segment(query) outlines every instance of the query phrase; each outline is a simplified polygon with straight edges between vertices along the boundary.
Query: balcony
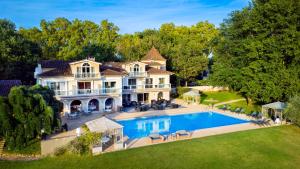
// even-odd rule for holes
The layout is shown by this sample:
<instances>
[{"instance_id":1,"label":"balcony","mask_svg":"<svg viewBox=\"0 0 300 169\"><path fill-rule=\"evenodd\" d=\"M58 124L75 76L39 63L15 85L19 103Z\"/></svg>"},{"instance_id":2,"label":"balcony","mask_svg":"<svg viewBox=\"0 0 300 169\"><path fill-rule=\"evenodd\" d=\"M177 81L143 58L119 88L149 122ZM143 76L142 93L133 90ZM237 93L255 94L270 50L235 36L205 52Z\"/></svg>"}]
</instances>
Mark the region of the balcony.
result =
<instances>
[{"instance_id":1,"label":"balcony","mask_svg":"<svg viewBox=\"0 0 300 169\"><path fill-rule=\"evenodd\" d=\"M169 84L159 84L155 85L151 84L147 84L145 85L133 85L123 86L123 92L131 92L148 91L156 91L165 90L169 90L171 89L171 85Z\"/></svg>"},{"instance_id":2,"label":"balcony","mask_svg":"<svg viewBox=\"0 0 300 169\"><path fill-rule=\"evenodd\" d=\"M56 96L81 96L98 95L106 95L117 94L121 94L121 90L116 88L102 88L100 89L83 89L71 90L65 91L67 90L56 90L54 91Z\"/></svg>"},{"instance_id":3,"label":"balcony","mask_svg":"<svg viewBox=\"0 0 300 169\"><path fill-rule=\"evenodd\" d=\"M129 75L129 77L146 77L147 76L147 72L130 72Z\"/></svg>"},{"instance_id":4,"label":"balcony","mask_svg":"<svg viewBox=\"0 0 300 169\"><path fill-rule=\"evenodd\" d=\"M75 73L75 78L78 79L86 79L95 78L99 77L99 73Z\"/></svg>"}]
</instances>

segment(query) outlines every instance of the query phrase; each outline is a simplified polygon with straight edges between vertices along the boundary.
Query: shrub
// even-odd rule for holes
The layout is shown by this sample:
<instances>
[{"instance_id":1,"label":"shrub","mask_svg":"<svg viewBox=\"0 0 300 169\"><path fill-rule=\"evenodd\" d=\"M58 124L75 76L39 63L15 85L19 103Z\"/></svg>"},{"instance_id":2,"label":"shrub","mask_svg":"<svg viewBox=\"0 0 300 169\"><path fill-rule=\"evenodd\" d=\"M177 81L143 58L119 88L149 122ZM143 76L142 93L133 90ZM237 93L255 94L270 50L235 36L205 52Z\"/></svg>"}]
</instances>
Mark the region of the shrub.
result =
<instances>
[{"instance_id":1,"label":"shrub","mask_svg":"<svg viewBox=\"0 0 300 169\"><path fill-rule=\"evenodd\" d=\"M60 147L55 150L54 155L56 156L60 156L66 154L68 151L67 147L63 147L65 146L61 147Z\"/></svg>"},{"instance_id":2,"label":"shrub","mask_svg":"<svg viewBox=\"0 0 300 169\"><path fill-rule=\"evenodd\" d=\"M102 134L98 133L87 132L87 133L73 140L67 145L63 147L59 148L55 151L54 155L58 156L61 155L68 153L83 155L84 154L90 154L92 145L99 143L101 135Z\"/></svg>"},{"instance_id":3,"label":"shrub","mask_svg":"<svg viewBox=\"0 0 300 169\"><path fill-rule=\"evenodd\" d=\"M294 97L289 99L286 110L285 111L285 116L295 124L299 126L300 126L300 96L296 96Z\"/></svg>"}]
</instances>

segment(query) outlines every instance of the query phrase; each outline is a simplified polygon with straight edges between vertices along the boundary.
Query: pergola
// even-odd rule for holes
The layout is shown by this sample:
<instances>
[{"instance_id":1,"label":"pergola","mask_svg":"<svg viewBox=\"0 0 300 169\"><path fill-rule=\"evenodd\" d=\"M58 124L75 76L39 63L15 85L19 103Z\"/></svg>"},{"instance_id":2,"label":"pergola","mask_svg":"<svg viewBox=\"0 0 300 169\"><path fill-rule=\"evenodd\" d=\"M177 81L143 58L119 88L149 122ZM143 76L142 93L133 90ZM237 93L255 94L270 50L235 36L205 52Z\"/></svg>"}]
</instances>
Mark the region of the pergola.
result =
<instances>
[{"instance_id":1,"label":"pergola","mask_svg":"<svg viewBox=\"0 0 300 169\"><path fill-rule=\"evenodd\" d=\"M274 115L274 117L280 117L281 122L282 122L283 116L284 115L282 115L285 108L286 108L286 104L282 102L278 102L280 101L276 102L275 102L264 105L262 105L262 114L266 116L267 115L271 114L271 116Z\"/></svg>"},{"instance_id":2,"label":"pergola","mask_svg":"<svg viewBox=\"0 0 300 169\"><path fill-rule=\"evenodd\" d=\"M116 122L110 119L105 117L101 117L101 118L96 119L85 123L88 128L91 132L103 133L103 134L104 137L109 136L113 136L111 137L113 140L113 144L117 143L119 145L123 145L123 126Z\"/></svg>"},{"instance_id":3,"label":"pergola","mask_svg":"<svg viewBox=\"0 0 300 169\"><path fill-rule=\"evenodd\" d=\"M200 95L198 91L190 90L192 91L187 92L183 94L183 98L186 102L191 103L199 103L200 101Z\"/></svg>"}]
</instances>

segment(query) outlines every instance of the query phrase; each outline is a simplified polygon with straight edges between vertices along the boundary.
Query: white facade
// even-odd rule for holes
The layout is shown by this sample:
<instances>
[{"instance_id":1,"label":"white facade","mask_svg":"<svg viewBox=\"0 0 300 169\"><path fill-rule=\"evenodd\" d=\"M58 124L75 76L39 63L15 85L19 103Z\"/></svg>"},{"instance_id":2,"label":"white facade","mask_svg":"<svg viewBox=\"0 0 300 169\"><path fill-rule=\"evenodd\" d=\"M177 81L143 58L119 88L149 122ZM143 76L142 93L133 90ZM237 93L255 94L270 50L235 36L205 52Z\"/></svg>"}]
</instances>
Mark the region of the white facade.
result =
<instances>
[{"instance_id":1,"label":"white facade","mask_svg":"<svg viewBox=\"0 0 300 169\"><path fill-rule=\"evenodd\" d=\"M117 69L113 66L106 63L102 64L91 59L86 59L81 61L66 63L60 62L62 63L56 65L53 63L42 63L37 66L34 74L38 84L43 86L47 86L55 92L55 96L64 104L63 112L67 113L74 111L90 111L94 112L117 111L119 106L120 108L123 102L139 102L150 103L151 100L164 99L169 100L170 90L171 90L170 79L170 72L154 68L150 71L147 71L149 67L148 67L147 63L140 62L122 63L117 63L121 66ZM63 68L60 68L61 64Z\"/></svg>"}]
</instances>

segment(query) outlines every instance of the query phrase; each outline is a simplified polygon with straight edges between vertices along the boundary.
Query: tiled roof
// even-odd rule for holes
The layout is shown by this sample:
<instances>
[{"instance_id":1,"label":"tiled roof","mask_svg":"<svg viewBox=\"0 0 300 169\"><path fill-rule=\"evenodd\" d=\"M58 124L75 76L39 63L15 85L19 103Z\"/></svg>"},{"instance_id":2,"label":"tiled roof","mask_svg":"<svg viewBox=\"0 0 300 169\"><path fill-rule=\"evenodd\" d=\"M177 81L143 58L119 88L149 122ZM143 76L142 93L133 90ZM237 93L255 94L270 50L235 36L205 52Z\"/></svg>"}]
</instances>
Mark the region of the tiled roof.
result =
<instances>
[{"instance_id":1,"label":"tiled roof","mask_svg":"<svg viewBox=\"0 0 300 169\"><path fill-rule=\"evenodd\" d=\"M125 75L127 74L126 69L125 71L122 67L122 63L118 62L106 62L105 64L104 62L102 66L100 66L101 75L121 75L119 76Z\"/></svg>"},{"instance_id":2,"label":"tiled roof","mask_svg":"<svg viewBox=\"0 0 300 169\"><path fill-rule=\"evenodd\" d=\"M167 60L163 57L161 55L158 50L154 47L153 46L147 54L145 54L147 55L140 60L156 60L161 61L165 61Z\"/></svg>"},{"instance_id":3,"label":"tiled roof","mask_svg":"<svg viewBox=\"0 0 300 169\"><path fill-rule=\"evenodd\" d=\"M52 68L54 69L40 74L38 75L42 77L57 76L73 76L72 73L70 66L68 61L56 60L45 60L40 62L42 68Z\"/></svg>"},{"instance_id":4,"label":"tiled roof","mask_svg":"<svg viewBox=\"0 0 300 169\"><path fill-rule=\"evenodd\" d=\"M145 70L150 74L161 74L172 75L173 73L168 71L155 68L151 67L149 67Z\"/></svg>"},{"instance_id":5,"label":"tiled roof","mask_svg":"<svg viewBox=\"0 0 300 169\"><path fill-rule=\"evenodd\" d=\"M149 62L148 65L151 66L160 66L163 65L157 62Z\"/></svg>"},{"instance_id":6,"label":"tiled roof","mask_svg":"<svg viewBox=\"0 0 300 169\"><path fill-rule=\"evenodd\" d=\"M23 85L21 84L23 83L19 80L0 80L0 96L8 96L9 93L11 88L15 86Z\"/></svg>"},{"instance_id":7,"label":"tiled roof","mask_svg":"<svg viewBox=\"0 0 300 169\"><path fill-rule=\"evenodd\" d=\"M41 62L40 60L41 67L44 68L57 68L66 67L64 66L69 65L70 62L61 60L42 60Z\"/></svg>"}]
</instances>

